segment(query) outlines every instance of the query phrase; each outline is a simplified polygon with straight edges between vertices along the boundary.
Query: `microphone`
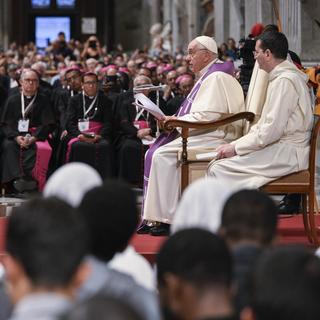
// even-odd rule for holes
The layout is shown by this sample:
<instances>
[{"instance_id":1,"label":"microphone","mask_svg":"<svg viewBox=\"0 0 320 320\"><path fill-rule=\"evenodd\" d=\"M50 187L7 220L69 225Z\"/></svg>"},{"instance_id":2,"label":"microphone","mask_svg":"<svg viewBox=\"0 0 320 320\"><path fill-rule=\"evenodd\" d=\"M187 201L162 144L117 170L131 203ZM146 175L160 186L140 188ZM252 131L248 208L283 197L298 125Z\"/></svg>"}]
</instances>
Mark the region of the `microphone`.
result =
<instances>
[{"instance_id":1,"label":"microphone","mask_svg":"<svg viewBox=\"0 0 320 320\"><path fill-rule=\"evenodd\" d=\"M164 91L167 86L168 85L161 85L155 86L151 84L147 84L145 85L140 85L133 88L134 93L138 93L146 90L151 91Z\"/></svg>"}]
</instances>

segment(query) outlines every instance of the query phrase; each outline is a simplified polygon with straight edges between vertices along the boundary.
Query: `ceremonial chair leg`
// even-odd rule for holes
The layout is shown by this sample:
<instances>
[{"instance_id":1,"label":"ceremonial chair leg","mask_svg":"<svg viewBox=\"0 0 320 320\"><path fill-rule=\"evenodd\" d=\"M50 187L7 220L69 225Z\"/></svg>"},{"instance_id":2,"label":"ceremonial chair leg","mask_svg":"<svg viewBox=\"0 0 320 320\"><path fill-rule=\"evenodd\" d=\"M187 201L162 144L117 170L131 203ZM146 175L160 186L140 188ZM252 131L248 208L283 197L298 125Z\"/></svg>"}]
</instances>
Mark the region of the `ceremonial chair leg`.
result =
<instances>
[{"instance_id":1,"label":"ceremonial chair leg","mask_svg":"<svg viewBox=\"0 0 320 320\"><path fill-rule=\"evenodd\" d=\"M313 243L313 239L310 228L309 220L309 216L307 210L307 196L306 194L302 194L302 204L303 222L304 226L308 239L310 243Z\"/></svg>"},{"instance_id":2,"label":"ceremonial chair leg","mask_svg":"<svg viewBox=\"0 0 320 320\"><path fill-rule=\"evenodd\" d=\"M314 245L319 246L319 242L315 220L314 206L315 200L315 192L312 190L309 194L308 201L309 199L309 224L311 232L311 235L313 239L313 241L312 241Z\"/></svg>"}]
</instances>

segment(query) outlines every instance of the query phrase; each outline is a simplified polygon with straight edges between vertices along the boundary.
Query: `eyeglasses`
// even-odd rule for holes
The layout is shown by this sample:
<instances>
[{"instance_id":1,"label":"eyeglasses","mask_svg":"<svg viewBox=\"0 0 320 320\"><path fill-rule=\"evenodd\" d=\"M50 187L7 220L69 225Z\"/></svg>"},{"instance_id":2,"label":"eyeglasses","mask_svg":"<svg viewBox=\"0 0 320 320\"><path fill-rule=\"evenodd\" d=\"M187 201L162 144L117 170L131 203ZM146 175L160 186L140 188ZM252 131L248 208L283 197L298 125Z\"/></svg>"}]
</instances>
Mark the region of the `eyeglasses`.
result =
<instances>
[{"instance_id":1,"label":"eyeglasses","mask_svg":"<svg viewBox=\"0 0 320 320\"><path fill-rule=\"evenodd\" d=\"M85 80L84 85L93 85L91 86L96 85L97 85L97 81L86 81Z\"/></svg>"},{"instance_id":2,"label":"eyeglasses","mask_svg":"<svg viewBox=\"0 0 320 320\"><path fill-rule=\"evenodd\" d=\"M66 81L69 82L71 82L75 80L81 76L79 75L74 75L70 77L66 77Z\"/></svg>"},{"instance_id":3,"label":"eyeglasses","mask_svg":"<svg viewBox=\"0 0 320 320\"><path fill-rule=\"evenodd\" d=\"M186 54L192 58L196 55L196 53L200 51L205 51L203 50L208 51L208 49L204 48L201 49L199 49L194 52L190 51L186 52L188 53Z\"/></svg>"},{"instance_id":4,"label":"eyeglasses","mask_svg":"<svg viewBox=\"0 0 320 320\"><path fill-rule=\"evenodd\" d=\"M266 50L261 50L259 51L255 50L252 52L255 58L257 55L261 53L265 53Z\"/></svg>"},{"instance_id":5,"label":"eyeglasses","mask_svg":"<svg viewBox=\"0 0 320 320\"><path fill-rule=\"evenodd\" d=\"M24 82L32 84L37 83L38 83L38 79L29 79L31 78L27 79L27 78L22 80L24 81Z\"/></svg>"}]
</instances>

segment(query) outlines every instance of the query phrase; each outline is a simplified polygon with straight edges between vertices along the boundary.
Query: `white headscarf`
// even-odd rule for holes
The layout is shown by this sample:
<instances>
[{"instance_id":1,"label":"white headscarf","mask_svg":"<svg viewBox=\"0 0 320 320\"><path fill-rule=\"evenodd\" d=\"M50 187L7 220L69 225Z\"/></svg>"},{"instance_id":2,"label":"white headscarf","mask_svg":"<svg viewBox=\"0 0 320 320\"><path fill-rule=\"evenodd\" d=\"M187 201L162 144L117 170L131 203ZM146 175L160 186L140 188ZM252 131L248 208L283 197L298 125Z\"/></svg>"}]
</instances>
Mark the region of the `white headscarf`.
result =
<instances>
[{"instance_id":1,"label":"white headscarf","mask_svg":"<svg viewBox=\"0 0 320 320\"><path fill-rule=\"evenodd\" d=\"M54 196L60 199L65 201L73 207L77 207L81 203L82 199L86 192L95 187L102 185L103 182L100 176L96 170L90 166L84 163L77 162L73 162L65 165L58 169L49 179L45 186L43 194L46 197Z\"/></svg>"},{"instance_id":2,"label":"white headscarf","mask_svg":"<svg viewBox=\"0 0 320 320\"><path fill-rule=\"evenodd\" d=\"M226 201L236 190L233 188L214 178L210 177L197 180L189 186L184 193L176 211L171 228L171 232L173 233L183 229L194 227L202 228L210 231L216 233L221 223L221 217L223 208Z\"/></svg>"}]
</instances>

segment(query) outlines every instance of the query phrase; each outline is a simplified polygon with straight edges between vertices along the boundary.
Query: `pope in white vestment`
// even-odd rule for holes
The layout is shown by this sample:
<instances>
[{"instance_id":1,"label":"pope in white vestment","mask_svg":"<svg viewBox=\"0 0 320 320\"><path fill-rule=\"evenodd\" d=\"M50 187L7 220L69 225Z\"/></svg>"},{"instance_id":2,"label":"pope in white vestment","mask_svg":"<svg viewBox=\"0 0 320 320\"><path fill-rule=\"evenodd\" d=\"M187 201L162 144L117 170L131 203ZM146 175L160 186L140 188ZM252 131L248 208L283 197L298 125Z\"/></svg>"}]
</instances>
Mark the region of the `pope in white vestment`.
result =
<instances>
[{"instance_id":1,"label":"pope in white vestment","mask_svg":"<svg viewBox=\"0 0 320 320\"><path fill-rule=\"evenodd\" d=\"M258 62L269 74L269 83L261 116L259 120L246 135L225 146L221 146L217 149L220 153L220 158L227 157L210 163L207 172L208 176L212 176L234 187L249 188L258 188L269 182L282 176L308 168L310 136L313 122L311 99L307 85L308 77L289 61L276 59L277 63L268 68L269 58L267 49L261 50L261 41L257 40L256 53ZM227 154L228 150L224 147L234 149L233 155Z\"/></svg>"},{"instance_id":2,"label":"pope in white vestment","mask_svg":"<svg viewBox=\"0 0 320 320\"><path fill-rule=\"evenodd\" d=\"M153 155L148 187L145 197L143 219L150 221L155 221L170 224L176 209L180 195L180 169L177 165L178 155L178 151L181 150L181 138L179 137L169 143L158 148ZM215 120L224 115L244 111L244 99L242 89L237 80L232 76L224 72L218 71L213 72L203 80L201 78L214 63L222 63L215 58L198 72L199 79L195 86L200 80L201 85L192 102L190 112L178 118L180 119L194 122ZM195 130L191 132L191 136L188 141L188 146L189 150L203 148L214 148L220 144L227 143L236 139L242 135L242 120L210 132ZM189 52L189 63L195 65L195 59L201 59L200 54ZM194 39L189 45L189 50L204 50Z\"/></svg>"}]
</instances>

